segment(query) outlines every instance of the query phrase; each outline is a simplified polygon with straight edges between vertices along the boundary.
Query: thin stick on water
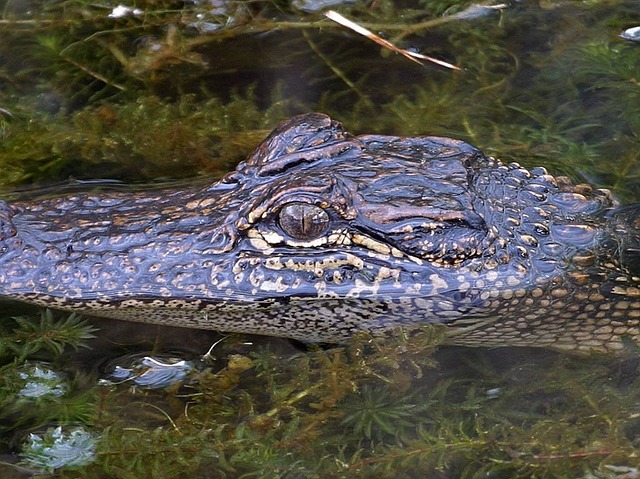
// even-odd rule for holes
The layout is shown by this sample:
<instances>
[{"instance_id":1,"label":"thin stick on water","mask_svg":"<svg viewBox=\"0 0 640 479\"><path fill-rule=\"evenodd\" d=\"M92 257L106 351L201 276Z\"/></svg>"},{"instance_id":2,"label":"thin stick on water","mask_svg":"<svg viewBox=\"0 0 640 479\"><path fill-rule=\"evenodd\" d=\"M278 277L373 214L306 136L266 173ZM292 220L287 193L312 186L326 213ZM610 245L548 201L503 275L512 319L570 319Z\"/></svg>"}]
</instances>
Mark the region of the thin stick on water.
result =
<instances>
[{"instance_id":1,"label":"thin stick on water","mask_svg":"<svg viewBox=\"0 0 640 479\"><path fill-rule=\"evenodd\" d=\"M461 70L460 68L454 65L432 57L400 48L388 41L348 19L342 15L332 10L325 12L326 17L346 27L388 49L404 56L410 60L422 65L421 59L422 60L428 61L453 70Z\"/></svg>"}]
</instances>

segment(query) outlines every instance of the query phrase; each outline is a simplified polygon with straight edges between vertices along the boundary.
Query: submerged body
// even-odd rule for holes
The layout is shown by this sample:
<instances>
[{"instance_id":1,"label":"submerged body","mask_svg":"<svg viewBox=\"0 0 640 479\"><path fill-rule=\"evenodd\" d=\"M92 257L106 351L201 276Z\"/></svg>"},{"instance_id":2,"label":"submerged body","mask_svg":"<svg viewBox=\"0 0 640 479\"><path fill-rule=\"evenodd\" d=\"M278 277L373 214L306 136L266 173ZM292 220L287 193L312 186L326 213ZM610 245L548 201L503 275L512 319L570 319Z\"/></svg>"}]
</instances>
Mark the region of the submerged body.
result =
<instances>
[{"instance_id":1,"label":"submerged body","mask_svg":"<svg viewBox=\"0 0 640 479\"><path fill-rule=\"evenodd\" d=\"M527 170L516 164L504 165L459 140L431 137L352 136L324 115L308 113L283 123L234 171L212 186L189 190L75 195L34 202L0 203L0 297L113 318L197 328L282 336L308 341L341 342L358 330L382 332L400 325L439 323L447 325L449 343L472 345L526 345L562 349L611 351L621 349L625 336L640 343L640 279L633 274L640 242L638 208L617 209L608 192L552 177L542 168Z\"/></svg>"}]
</instances>

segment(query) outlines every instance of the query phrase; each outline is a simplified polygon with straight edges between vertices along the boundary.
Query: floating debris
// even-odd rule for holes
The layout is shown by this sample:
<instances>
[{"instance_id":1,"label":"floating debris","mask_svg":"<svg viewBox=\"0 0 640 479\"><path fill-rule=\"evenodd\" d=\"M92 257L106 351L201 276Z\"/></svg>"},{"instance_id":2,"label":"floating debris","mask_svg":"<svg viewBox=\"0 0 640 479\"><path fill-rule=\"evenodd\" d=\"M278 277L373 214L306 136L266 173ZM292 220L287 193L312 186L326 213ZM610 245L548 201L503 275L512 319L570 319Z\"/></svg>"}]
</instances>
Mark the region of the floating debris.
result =
<instances>
[{"instance_id":1,"label":"floating debris","mask_svg":"<svg viewBox=\"0 0 640 479\"><path fill-rule=\"evenodd\" d=\"M18 393L18 397L28 399L55 398L63 396L67 392L68 387L62 375L48 367L47 363L37 362L32 362L23 364L17 371L18 377L22 387Z\"/></svg>"},{"instance_id":2,"label":"floating debris","mask_svg":"<svg viewBox=\"0 0 640 479\"><path fill-rule=\"evenodd\" d=\"M22 448L20 455L24 464L45 471L51 471L62 468L79 467L87 465L93 461L97 445L97 440L96 436L81 426L75 426L67 431L63 430L62 425L39 433L30 433Z\"/></svg>"},{"instance_id":3,"label":"floating debris","mask_svg":"<svg viewBox=\"0 0 640 479\"><path fill-rule=\"evenodd\" d=\"M619 36L624 39L630 41L638 43L640 43L640 26L636 26L636 27L629 28L623 31Z\"/></svg>"},{"instance_id":4,"label":"floating debris","mask_svg":"<svg viewBox=\"0 0 640 479\"><path fill-rule=\"evenodd\" d=\"M500 3L502 4L488 5L478 4L474 4L470 6L466 9L458 13L451 15L451 19L460 20L470 20L474 19L481 18L497 10L507 9L510 6L506 3Z\"/></svg>"},{"instance_id":5,"label":"floating debris","mask_svg":"<svg viewBox=\"0 0 640 479\"><path fill-rule=\"evenodd\" d=\"M196 22L192 22L187 25L189 27L195 29L198 33L203 34L210 34L216 32L224 26L222 24L203 21L198 21Z\"/></svg>"},{"instance_id":6,"label":"floating debris","mask_svg":"<svg viewBox=\"0 0 640 479\"><path fill-rule=\"evenodd\" d=\"M123 5L118 5L117 7L113 8L112 12L108 16L108 18L120 18L132 15L135 16L140 16L144 13L141 9L128 7Z\"/></svg>"},{"instance_id":7,"label":"floating debris","mask_svg":"<svg viewBox=\"0 0 640 479\"><path fill-rule=\"evenodd\" d=\"M160 358L136 354L122 357L110 363L107 367L107 377L98 381L102 385L128 383L144 389L161 389L182 382L194 368L193 362L171 356Z\"/></svg>"},{"instance_id":8,"label":"floating debris","mask_svg":"<svg viewBox=\"0 0 640 479\"><path fill-rule=\"evenodd\" d=\"M0 107L0 115L5 117L8 118L12 118L14 117L12 113L9 111L5 109Z\"/></svg>"},{"instance_id":9,"label":"floating debris","mask_svg":"<svg viewBox=\"0 0 640 479\"><path fill-rule=\"evenodd\" d=\"M334 7L343 5L350 4L358 3L359 0L293 0L291 3L292 7L305 12L309 13L318 12L326 8Z\"/></svg>"}]
</instances>

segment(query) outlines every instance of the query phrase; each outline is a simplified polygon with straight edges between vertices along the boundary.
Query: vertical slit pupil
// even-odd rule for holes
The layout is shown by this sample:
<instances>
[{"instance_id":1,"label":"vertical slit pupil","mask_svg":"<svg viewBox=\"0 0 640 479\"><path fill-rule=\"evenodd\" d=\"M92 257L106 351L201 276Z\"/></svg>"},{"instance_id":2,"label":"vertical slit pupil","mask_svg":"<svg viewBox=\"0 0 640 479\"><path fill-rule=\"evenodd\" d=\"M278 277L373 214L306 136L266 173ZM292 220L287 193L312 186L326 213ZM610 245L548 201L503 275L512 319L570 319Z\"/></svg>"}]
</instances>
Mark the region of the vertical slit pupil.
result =
<instances>
[{"instance_id":1,"label":"vertical slit pupil","mask_svg":"<svg viewBox=\"0 0 640 479\"><path fill-rule=\"evenodd\" d=\"M279 224L283 231L290 236L296 239L310 240L319 237L328 229L329 223L329 216L323 209L313 204L301 202L294 202L286 205L280 210L279 217Z\"/></svg>"}]
</instances>

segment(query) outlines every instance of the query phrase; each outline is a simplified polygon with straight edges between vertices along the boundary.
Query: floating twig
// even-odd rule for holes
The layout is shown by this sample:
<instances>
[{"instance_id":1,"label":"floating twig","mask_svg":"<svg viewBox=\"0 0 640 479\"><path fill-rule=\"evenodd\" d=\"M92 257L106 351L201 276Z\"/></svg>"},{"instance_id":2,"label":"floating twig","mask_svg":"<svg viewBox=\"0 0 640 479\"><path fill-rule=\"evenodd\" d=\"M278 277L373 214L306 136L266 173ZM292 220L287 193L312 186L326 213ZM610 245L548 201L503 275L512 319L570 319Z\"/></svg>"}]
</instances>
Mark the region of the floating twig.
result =
<instances>
[{"instance_id":1,"label":"floating twig","mask_svg":"<svg viewBox=\"0 0 640 479\"><path fill-rule=\"evenodd\" d=\"M421 60L428 61L453 70L461 70L460 68L454 65L432 57L400 48L389 41L379 36L332 10L330 10L324 13L326 17L346 27L384 47L390 50L400 54L417 63L422 64Z\"/></svg>"}]
</instances>

